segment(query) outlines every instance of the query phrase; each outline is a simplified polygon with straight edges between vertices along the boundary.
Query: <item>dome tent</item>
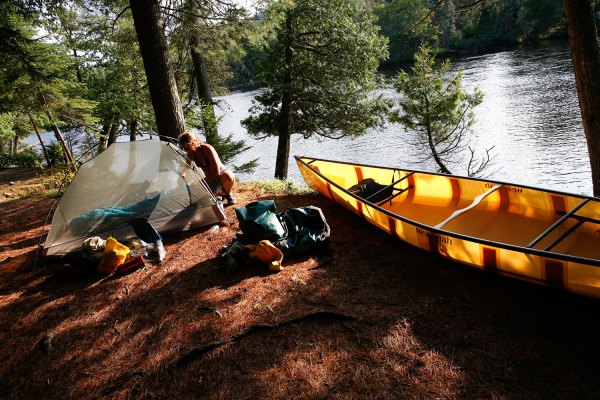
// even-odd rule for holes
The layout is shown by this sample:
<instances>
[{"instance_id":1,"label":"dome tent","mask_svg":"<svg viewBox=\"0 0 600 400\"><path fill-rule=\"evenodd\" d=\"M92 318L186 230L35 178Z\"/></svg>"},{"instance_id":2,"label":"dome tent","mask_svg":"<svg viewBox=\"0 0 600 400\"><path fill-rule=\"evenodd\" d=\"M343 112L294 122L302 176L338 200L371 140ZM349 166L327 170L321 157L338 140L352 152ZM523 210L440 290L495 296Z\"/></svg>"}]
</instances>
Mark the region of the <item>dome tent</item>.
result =
<instances>
[{"instance_id":1,"label":"dome tent","mask_svg":"<svg viewBox=\"0 0 600 400\"><path fill-rule=\"evenodd\" d=\"M81 249L82 242L88 237L99 236L105 239L110 235L120 240L136 236L128 222L131 218L145 217L159 233L178 232L214 224L226 218L223 210L206 184L201 170L195 168L181 177L181 173L187 168L186 157L174 144L156 140L139 141L114 143L96 157L80 166L74 178L60 199L53 216L51 227L44 245L44 253L48 256L59 256Z\"/></svg>"}]
</instances>

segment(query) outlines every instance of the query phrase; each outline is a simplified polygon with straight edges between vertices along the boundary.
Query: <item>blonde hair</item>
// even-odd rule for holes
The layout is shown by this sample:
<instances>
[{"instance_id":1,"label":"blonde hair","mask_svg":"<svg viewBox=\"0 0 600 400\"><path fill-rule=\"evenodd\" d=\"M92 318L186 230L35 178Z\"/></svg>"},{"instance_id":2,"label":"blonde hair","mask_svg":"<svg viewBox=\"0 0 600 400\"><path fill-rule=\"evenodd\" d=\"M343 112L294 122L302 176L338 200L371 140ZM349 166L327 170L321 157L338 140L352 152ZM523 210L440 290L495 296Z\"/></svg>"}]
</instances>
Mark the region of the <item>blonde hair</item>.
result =
<instances>
[{"instance_id":1,"label":"blonde hair","mask_svg":"<svg viewBox=\"0 0 600 400\"><path fill-rule=\"evenodd\" d=\"M192 144L196 146L200 145L201 143L197 136L192 133L188 131L184 131L183 133L179 135L178 140L179 146L183 148L188 144Z\"/></svg>"}]
</instances>

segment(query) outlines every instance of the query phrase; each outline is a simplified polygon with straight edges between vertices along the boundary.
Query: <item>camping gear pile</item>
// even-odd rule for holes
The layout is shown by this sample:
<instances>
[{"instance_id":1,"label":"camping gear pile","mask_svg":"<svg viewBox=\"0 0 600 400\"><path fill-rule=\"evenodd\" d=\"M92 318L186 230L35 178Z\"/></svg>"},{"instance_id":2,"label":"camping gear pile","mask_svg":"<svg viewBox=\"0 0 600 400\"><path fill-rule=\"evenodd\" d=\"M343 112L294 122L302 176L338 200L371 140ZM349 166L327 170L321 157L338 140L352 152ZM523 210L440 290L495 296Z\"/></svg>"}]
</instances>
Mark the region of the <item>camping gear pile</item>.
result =
<instances>
[{"instance_id":1,"label":"camping gear pile","mask_svg":"<svg viewBox=\"0 0 600 400\"><path fill-rule=\"evenodd\" d=\"M270 271L279 271L283 269L282 262L284 256L299 256L321 251L328 247L330 235L330 229L320 208L313 206L290 208L278 214L273 200L263 200L250 203L235 210L242 234L237 236L235 240L223 250L222 256L228 269L234 269L247 266L255 260L268 265Z\"/></svg>"},{"instance_id":2,"label":"camping gear pile","mask_svg":"<svg viewBox=\"0 0 600 400\"><path fill-rule=\"evenodd\" d=\"M140 267L145 265L146 259L162 263L166 255L161 235L153 228L149 222L141 218L135 218L129 221L139 238L133 239L121 244L115 237L110 236L105 240L97 236L86 239L82 244L82 252L84 253L79 255L80 260L87 261L79 264L79 268L91 273L94 269L105 276L116 272L121 273L129 272Z\"/></svg>"},{"instance_id":3,"label":"camping gear pile","mask_svg":"<svg viewBox=\"0 0 600 400\"><path fill-rule=\"evenodd\" d=\"M44 243L44 254L49 257L91 256L99 257L100 245L107 241L102 251L120 251L121 247L108 240L112 237L120 246L134 239L140 239L149 245L159 262L164 258L161 233L179 232L216 224L226 218L222 205L216 199L204 181L204 174L193 165L191 172L185 154L176 146L168 142L156 140L141 140L139 141L114 143L97 156L81 165L71 183L62 195L54 212L51 227ZM106 270L112 269L113 261L101 266L110 265Z\"/></svg>"}]
</instances>

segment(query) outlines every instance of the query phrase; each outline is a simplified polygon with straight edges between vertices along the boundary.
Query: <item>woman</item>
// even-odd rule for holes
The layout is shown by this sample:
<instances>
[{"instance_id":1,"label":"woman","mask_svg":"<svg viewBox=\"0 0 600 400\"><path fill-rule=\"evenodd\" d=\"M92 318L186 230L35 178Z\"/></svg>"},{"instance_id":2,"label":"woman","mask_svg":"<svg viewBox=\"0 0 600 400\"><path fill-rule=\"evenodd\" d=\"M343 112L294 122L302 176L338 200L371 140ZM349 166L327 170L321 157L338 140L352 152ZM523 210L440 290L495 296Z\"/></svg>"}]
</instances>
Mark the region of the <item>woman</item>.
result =
<instances>
[{"instance_id":1,"label":"woman","mask_svg":"<svg viewBox=\"0 0 600 400\"><path fill-rule=\"evenodd\" d=\"M192 133L186 131L178 137L180 147L185 150L190 161L195 162L196 165L201 168L205 175L207 184L215 195L220 195L226 200L229 205L237 203L230 193L235 182L235 177L233 173L223 165L215 149L210 145L201 141Z\"/></svg>"}]
</instances>

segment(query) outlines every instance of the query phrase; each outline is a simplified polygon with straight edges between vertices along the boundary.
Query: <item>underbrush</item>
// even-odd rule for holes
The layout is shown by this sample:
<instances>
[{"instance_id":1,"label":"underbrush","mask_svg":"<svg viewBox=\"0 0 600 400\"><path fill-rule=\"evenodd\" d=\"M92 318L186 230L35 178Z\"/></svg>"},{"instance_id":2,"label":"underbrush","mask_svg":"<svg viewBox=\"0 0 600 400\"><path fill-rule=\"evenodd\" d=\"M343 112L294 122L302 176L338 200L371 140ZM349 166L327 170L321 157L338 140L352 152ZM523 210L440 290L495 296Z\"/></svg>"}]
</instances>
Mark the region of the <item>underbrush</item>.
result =
<instances>
[{"instance_id":1,"label":"underbrush","mask_svg":"<svg viewBox=\"0 0 600 400\"><path fill-rule=\"evenodd\" d=\"M20 182L19 186L14 189L18 198L38 197L52 197L57 195L65 190L74 177L75 173L69 166L64 166L41 171L39 175L33 178Z\"/></svg>"},{"instance_id":2,"label":"underbrush","mask_svg":"<svg viewBox=\"0 0 600 400\"><path fill-rule=\"evenodd\" d=\"M269 193L273 195L280 196L284 195L287 196L296 195L313 194L317 192L305 186L300 186L293 181L272 179L274 180L260 180L249 182L239 183L240 187L250 190L257 189L264 193Z\"/></svg>"},{"instance_id":3,"label":"underbrush","mask_svg":"<svg viewBox=\"0 0 600 400\"><path fill-rule=\"evenodd\" d=\"M32 168L37 167L41 167L43 159L34 151L30 149L17 154L0 153L0 168L19 167L28 167Z\"/></svg>"}]
</instances>

